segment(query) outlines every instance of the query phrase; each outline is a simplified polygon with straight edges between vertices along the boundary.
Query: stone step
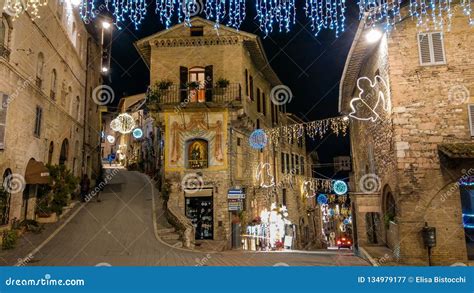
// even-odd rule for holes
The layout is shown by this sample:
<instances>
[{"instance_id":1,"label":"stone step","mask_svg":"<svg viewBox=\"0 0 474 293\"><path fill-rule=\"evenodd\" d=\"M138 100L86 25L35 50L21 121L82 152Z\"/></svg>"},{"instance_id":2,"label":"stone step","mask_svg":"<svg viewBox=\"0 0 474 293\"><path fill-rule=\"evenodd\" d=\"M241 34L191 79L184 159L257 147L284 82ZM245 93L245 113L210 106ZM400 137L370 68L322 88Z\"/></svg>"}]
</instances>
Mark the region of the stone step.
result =
<instances>
[{"instance_id":1,"label":"stone step","mask_svg":"<svg viewBox=\"0 0 474 293\"><path fill-rule=\"evenodd\" d=\"M176 233L167 233L169 234L164 234L160 235L161 238L165 240L178 240L180 237L180 235Z\"/></svg>"},{"instance_id":2,"label":"stone step","mask_svg":"<svg viewBox=\"0 0 474 293\"><path fill-rule=\"evenodd\" d=\"M176 231L175 228L161 228L163 229L158 229L158 234L167 234L172 233Z\"/></svg>"}]
</instances>

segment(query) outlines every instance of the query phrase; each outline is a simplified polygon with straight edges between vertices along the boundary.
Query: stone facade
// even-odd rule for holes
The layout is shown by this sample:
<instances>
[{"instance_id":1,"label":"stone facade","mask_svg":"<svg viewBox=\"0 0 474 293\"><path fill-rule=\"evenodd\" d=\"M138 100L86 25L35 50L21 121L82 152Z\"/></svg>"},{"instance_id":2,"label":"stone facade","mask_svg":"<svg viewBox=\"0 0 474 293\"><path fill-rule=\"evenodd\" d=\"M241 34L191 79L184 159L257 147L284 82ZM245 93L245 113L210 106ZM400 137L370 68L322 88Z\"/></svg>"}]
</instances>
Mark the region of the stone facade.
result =
<instances>
[{"instance_id":1,"label":"stone facade","mask_svg":"<svg viewBox=\"0 0 474 293\"><path fill-rule=\"evenodd\" d=\"M100 64L101 60L101 46L83 23L78 13L62 1L49 1L48 5L39 9L40 18L33 21L27 13L23 13L15 20L5 12L0 17L0 92L4 98L2 110L2 126L1 133L3 146L0 152L0 171L4 174L12 173L23 177L30 159L45 164L65 164L78 177L85 170L94 181L99 167L100 125L98 107L92 98L93 89L101 84ZM12 220L35 219L35 186L30 186L30 199L24 200L21 191L10 195L9 224ZM89 43L89 70L87 75L86 67L87 49Z\"/></svg>"},{"instance_id":2,"label":"stone facade","mask_svg":"<svg viewBox=\"0 0 474 293\"><path fill-rule=\"evenodd\" d=\"M151 85L168 80L173 84L162 92L159 103L160 108L153 115L157 125L164 131L164 147L162 159L163 180L172 184L168 206L181 213L186 214L186 204L194 197L212 196L213 218L213 240L224 241L230 249L233 223L240 221L243 227L259 215L262 210L269 209L272 203L288 206L289 219L298 227L296 246L301 247L314 239L314 226L309 227L306 198L302 198L300 190L302 177L300 169L304 167L306 175L310 175L310 161L306 153L304 139L300 144L292 143L268 144L262 151L252 148L249 143L249 136L257 128L263 129L289 123L291 119L284 111L284 107L273 104L270 98L271 89L281 83L269 65L257 36L222 26L217 33L212 22L197 17L192 19L192 28L180 25L138 41L136 46L150 69ZM205 167L191 167L192 150L189 145L197 139L203 140L207 147L208 159ZM246 196L243 213L229 212L227 193L231 188L244 188ZM282 152L291 153L305 161L292 175L285 174L281 165ZM196 76L205 88L192 93L183 87L183 83L192 81ZM224 90L214 85L220 79L227 79L229 84ZM286 183L284 177L293 177L293 187ZM191 35L196 28L200 30L199 35ZM272 178L275 186L269 188L264 186L270 185ZM290 171L297 166L288 166Z\"/></svg>"},{"instance_id":3,"label":"stone facade","mask_svg":"<svg viewBox=\"0 0 474 293\"><path fill-rule=\"evenodd\" d=\"M393 250L395 256L401 263L423 265L428 264L428 251L424 246L421 230L425 223L436 228L437 245L432 250L432 264L437 265L447 265L467 261L466 237L463 225L459 181L474 165L471 159L460 160L446 155L442 150L444 144L472 143L468 105L474 103L474 98L469 93L474 92L473 31L461 10L456 6L450 31L427 30L416 26L416 21L408 18L396 24L396 30L384 35L379 42L370 45L365 37L368 29L361 23L348 58L341 84L340 111L346 115L354 111L359 118L376 117L371 110L356 104L361 96L372 106L383 94L385 110L381 105L372 108L379 115L378 119L364 120L351 119L351 142L353 166L351 193L356 220L357 242L359 246L376 245L386 245ZM420 59L420 35L427 32L442 33L441 41L444 47L445 64L431 65L422 65ZM383 80L372 88L368 84L357 87L357 78L366 77L375 83L379 75ZM365 95L368 90L372 95Z\"/></svg>"}]
</instances>

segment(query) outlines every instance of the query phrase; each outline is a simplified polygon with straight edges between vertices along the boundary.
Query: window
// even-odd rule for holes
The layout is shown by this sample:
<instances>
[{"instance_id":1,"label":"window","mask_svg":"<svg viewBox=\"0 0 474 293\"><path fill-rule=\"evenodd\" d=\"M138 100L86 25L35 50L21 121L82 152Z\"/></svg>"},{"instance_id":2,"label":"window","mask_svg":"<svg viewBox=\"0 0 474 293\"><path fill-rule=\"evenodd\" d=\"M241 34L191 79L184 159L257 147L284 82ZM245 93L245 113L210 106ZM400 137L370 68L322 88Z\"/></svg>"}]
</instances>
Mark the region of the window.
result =
<instances>
[{"instance_id":1,"label":"window","mask_svg":"<svg viewBox=\"0 0 474 293\"><path fill-rule=\"evenodd\" d=\"M305 160L303 156L301 156L300 159L300 173L301 175L305 175Z\"/></svg>"},{"instance_id":2,"label":"window","mask_svg":"<svg viewBox=\"0 0 474 293\"><path fill-rule=\"evenodd\" d=\"M37 59L36 78L36 84L41 90L43 77L44 63L44 56L42 52L41 51L38 55Z\"/></svg>"},{"instance_id":3,"label":"window","mask_svg":"<svg viewBox=\"0 0 474 293\"><path fill-rule=\"evenodd\" d=\"M42 109L39 105L38 107L37 105L36 110L35 124L34 131L34 135L38 137L40 137L41 133L42 114Z\"/></svg>"},{"instance_id":4,"label":"window","mask_svg":"<svg viewBox=\"0 0 474 293\"><path fill-rule=\"evenodd\" d=\"M263 115L266 115L266 98L265 93L262 93L262 111Z\"/></svg>"},{"instance_id":5,"label":"window","mask_svg":"<svg viewBox=\"0 0 474 293\"><path fill-rule=\"evenodd\" d=\"M257 88L257 112L260 113L261 111L261 97L260 90L261 89Z\"/></svg>"},{"instance_id":6,"label":"window","mask_svg":"<svg viewBox=\"0 0 474 293\"><path fill-rule=\"evenodd\" d=\"M286 206L287 204L287 198L286 189L282 189L282 205Z\"/></svg>"},{"instance_id":7,"label":"window","mask_svg":"<svg viewBox=\"0 0 474 293\"><path fill-rule=\"evenodd\" d=\"M245 69L245 91L247 98L249 95L249 82L248 71L249 70Z\"/></svg>"},{"instance_id":8,"label":"window","mask_svg":"<svg viewBox=\"0 0 474 293\"><path fill-rule=\"evenodd\" d=\"M285 165L285 173L289 173L290 167L290 157L288 153L286 153L285 156L286 160Z\"/></svg>"},{"instance_id":9,"label":"window","mask_svg":"<svg viewBox=\"0 0 474 293\"><path fill-rule=\"evenodd\" d=\"M251 100L254 101L254 94L253 81L253 77L251 76L249 76L249 85L250 95L249 95Z\"/></svg>"},{"instance_id":10,"label":"window","mask_svg":"<svg viewBox=\"0 0 474 293\"><path fill-rule=\"evenodd\" d=\"M271 104L271 115L272 127L275 123L275 109L273 104Z\"/></svg>"},{"instance_id":11,"label":"window","mask_svg":"<svg viewBox=\"0 0 474 293\"><path fill-rule=\"evenodd\" d=\"M199 169L208 167L208 142L203 139L195 139L188 142L187 153L187 163L188 161L187 167L193 169Z\"/></svg>"},{"instance_id":12,"label":"window","mask_svg":"<svg viewBox=\"0 0 474 293\"><path fill-rule=\"evenodd\" d=\"M51 79L51 86L50 95L51 99L55 100L56 99L57 81L57 74L55 69L52 70Z\"/></svg>"},{"instance_id":13,"label":"window","mask_svg":"<svg viewBox=\"0 0 474 293\"><path fill-rule=\"evenodd\" d=\"M426 66L431 65L437 65L446 64L444 47L443 40L443 36L442 32L432 32L428 33L422 33L418 34L419 55L420 61L420 65Z\"/></svg>"},{"instance_id":14,"label":"window","mask_svg":"<svg viewBox=\"0 0 474 293\"><path fill-rule=\"evenodd\" d=\"M0 94L0 97L2 102L0 105L0 149L4 149L5 147L5 143L6 123L7 114L8 100L8 96L5 94Z\"/></svg>"},{"instance_id":15,"label":"window","mask_svg":"<svg viewBox=\"0 0 474 293\"><path fill-rule=\"evenodd\" d=\"M237 146L241 146L241 139L239 136L237 139Z\"/></svg>"},{"instance_id":16,"label":"window","mask_svg":"<svg viewBox=\"0 0 474 293\"><path fill-rule=\"evenodd\" d=\"M469 122L470 128L470 132L471 136L474 136L474 104L469 104L468 106Z\"/></svg>"},{"instance_id":17,"label":"window","mask_svg":"<svg viewBox=\"0 0 474 293\"><path fill-rule=\"evenodd\" d=\"M79 123L80 121L80 100L79 96L76 96L76 110L75 108L76 114L76 119Z\"/></svg>"},{"instance_id":18,"label":"window","mask_svg":"<svg viewBox=\"0 0 474 293\"><path fill-rule=\"evenodd\" d=\"M291 167L292 169L291 170L295 169L295 155L293 154L291 154Z\"/></svg>"},{"instance_id":19,"label":"window","mask_svg":"<svg viewBox=\"0 0 474 293\"><path fill-rule=\"evenodd\" d=\"M53 155L54 151L54 142L51 141L49 146L48 157L48 164L51 164L52 162Z\"/></svg>"},{"instance_id":20,"label":"window","mask_svg":"<svg viewBox=\"0 0 474 293\"><path fill-rule=\"evenodd\" d=\"M275 121L277 125L279 122L279 111L278 111L279 109L277 105L273 105L273 102L272 105L273 106L275 107Z\"/></svg>"},{"instance_id":21,"label":"window","mask_svg":"<svg viewBox=\"0 0 474 293\"><path fill-rule=\"evenodd\" d=\"M64 139L61 145L60 155L59 159L59 163L60 165L64 165L67 163L68 159L69 147L68 140L66 139Z\"/></svg>"},{"instance_id":22,"label":"window","mask_svg":"<svg viewBox=\"0 0 474 293\"><path fill-rule=\"evenodd\" d=\"M8 22L6 18L0 16L0 57L4 55L3 52L7 47L8 49L9 33L9 26Z\"/></svg>"},{"instance_id":23,"label":"window","mask_svg":"<svg viewBox=\"0 0 474 293\"><path fill-rule=\"evenodd\" d=\"M258 118L256 121L256 129L260 129L260 121Z\"/></svg>"},{"instance_id":24,"label":"window","mask_svg":"<svg viewBox=\"0 0 474 293\"><path fill-rule=\"evenodd\" d=\"M285 173L285 161L284 163L285 159L285 154L283 153L281 153L281 173Z\"/></svg>"},{"instance_id":25,"label":"window","mask_svg":"<svg viewBox=\"0 0 474 293\"><path fill-rule=\"evenodd\" d=\"M203 36L204 34L204 30L203 26L193 26L191 27L190 28L190 36Z\"/></svg>"},{"instance_id":26,"label":"window","mask_svg":"<svg viewBox=\"0 0 474 293\"><path fill-rule=\"evenodd\" d=\"M295 161L294 172L297 176L300 172L299 157L300 156L295 155Z\"/></svg>"}]
</instances>

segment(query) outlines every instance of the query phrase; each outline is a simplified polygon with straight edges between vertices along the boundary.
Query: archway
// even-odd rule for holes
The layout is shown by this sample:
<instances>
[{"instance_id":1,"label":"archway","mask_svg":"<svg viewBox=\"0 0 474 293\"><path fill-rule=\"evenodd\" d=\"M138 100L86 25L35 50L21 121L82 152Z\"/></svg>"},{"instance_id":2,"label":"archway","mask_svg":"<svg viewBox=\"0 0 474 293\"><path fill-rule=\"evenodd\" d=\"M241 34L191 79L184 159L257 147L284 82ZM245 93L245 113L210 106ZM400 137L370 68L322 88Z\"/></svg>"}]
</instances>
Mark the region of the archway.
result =
<instances>
[{"instance_id":1,"label":"archway","mask_svg":"<svg viewBox=\"0 0 474 293\"><path fill-rule=\"evenodd\" d=\"M66 139L64 139L62 143L61 148L59 160L59 164L62 165L66 165L68 160L69 147L68 140Z\"/></svg>"},{"instance_id":2,"label":"archway","mask_svg":"<svg viewBox=\"0 0 474 293\"><path fill-rule=\"evenodd\" d=\"M55 142L51 141L49 146L48 155L48 164L51 165L54 151L54 143Z\"/></svg>"},{"instance_id":3,"label":"archway","mask_svg":"<svg viewBox=\"0 0 474 293\"><path fill-rule=\"evenodd\" d=\"M387 184L383 190L383 216L385 231L385 242L388 247L393 248L397 245L398 239L398 227L397 223L398 209L396 201L390 188Z\"/></svg>"},{"instance_id":4,"label":"archway","mask_svg":"<svg viewBox=\"0 0 474 293\"><path fill-rule=\"evenodd\" d=\"M11 178L12 173L11 169L7 168L4 172L3 174L2 187L0 193L0 225L5 225L9 223L9 218L10 204L11 194L7 188L4 187L9 185L8 182Z\"/></svg>"}]
</instances>

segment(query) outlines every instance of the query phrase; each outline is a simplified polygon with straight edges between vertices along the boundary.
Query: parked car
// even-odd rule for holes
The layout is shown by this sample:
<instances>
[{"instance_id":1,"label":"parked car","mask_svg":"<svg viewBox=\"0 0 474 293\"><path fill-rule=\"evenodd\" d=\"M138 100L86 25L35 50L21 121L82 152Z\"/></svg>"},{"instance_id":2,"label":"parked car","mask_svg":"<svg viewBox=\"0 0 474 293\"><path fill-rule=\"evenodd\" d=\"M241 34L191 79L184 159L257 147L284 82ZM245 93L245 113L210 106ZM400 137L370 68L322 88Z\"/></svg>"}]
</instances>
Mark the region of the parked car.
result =
<instances>
[{"instance_id":1,"label":"parked car","mask_svg":"<svg viewBox=\"0 0 474 293\"><path fill-rule=\"evenodd\" d=\"M347 236L341 236L343 237L339 237L336 242L338 249L343 248L347 248L352 249L353 241L352 243L352 238Z\"/></svg>"}]
</instances>

